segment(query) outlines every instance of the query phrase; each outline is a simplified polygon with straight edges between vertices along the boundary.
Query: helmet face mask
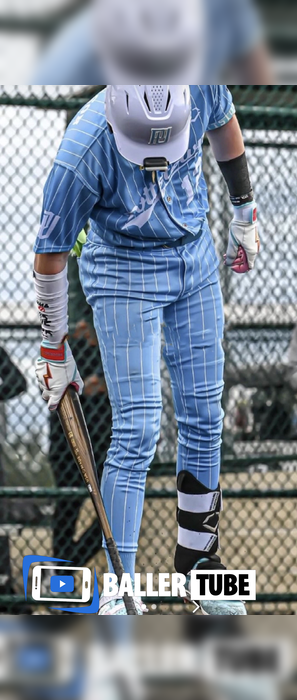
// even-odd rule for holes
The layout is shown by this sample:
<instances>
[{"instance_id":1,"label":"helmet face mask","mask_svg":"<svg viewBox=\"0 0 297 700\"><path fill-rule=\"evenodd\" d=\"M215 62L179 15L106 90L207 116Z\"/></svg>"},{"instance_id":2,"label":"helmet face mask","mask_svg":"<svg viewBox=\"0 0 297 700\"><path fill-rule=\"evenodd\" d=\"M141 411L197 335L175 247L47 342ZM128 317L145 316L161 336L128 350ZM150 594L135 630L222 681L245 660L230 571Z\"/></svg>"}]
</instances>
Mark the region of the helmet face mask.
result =
<instances>
[{"instance_id":1,"label":"helmet face mask","mask_svg":"<svg viewBox=\"0 0 297 700\"><path fill-rule=\"evenodd\" d=\"M188 149L190 133L191 113L191 102L189 85L108 85L106 92L106 118L113 132L117 149L122 156L131 162L149 170L165 170L165 165L180 160ZM156 167L149 166L154 163Z\"/></svg>"}]
</instances>

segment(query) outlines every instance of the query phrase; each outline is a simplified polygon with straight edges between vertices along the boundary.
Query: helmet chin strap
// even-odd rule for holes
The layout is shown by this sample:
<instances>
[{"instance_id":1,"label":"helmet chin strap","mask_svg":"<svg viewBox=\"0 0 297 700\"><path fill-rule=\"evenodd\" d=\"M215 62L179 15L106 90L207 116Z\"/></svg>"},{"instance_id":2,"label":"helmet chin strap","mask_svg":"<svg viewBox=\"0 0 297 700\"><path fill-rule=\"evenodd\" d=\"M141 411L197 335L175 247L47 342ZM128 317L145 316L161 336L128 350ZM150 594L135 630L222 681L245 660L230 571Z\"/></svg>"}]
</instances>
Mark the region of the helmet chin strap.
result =
<instances>
[{"instance_id":1,"label":"helmet chin strap","mask_svg":"<svg viewBox=\"0 0 297 700\"><path fill-rule=\"evenodd\" d=\"M154 184L156 178L156 171L167 172L169 163L165 157L149 157L144 159L143 166L140 166L141 170L145 170L152 173L152 179Z\"/></svg>"}]
</instances>

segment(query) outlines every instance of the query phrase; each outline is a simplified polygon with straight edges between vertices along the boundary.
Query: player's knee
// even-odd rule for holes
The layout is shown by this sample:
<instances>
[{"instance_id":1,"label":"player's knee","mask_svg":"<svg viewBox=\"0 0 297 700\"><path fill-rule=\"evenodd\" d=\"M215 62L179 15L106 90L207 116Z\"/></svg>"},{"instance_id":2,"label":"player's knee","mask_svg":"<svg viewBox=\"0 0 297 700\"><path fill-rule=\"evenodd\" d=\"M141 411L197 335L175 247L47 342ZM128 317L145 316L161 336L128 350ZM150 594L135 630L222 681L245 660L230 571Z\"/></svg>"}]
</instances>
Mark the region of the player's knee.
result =
<instances>
[{"instance_id":1,"label":"player's knee","mask_svg":"<svg viewBox=\"0 0 297 700\"><path fill-rule=\"evenodd\" d=\"M141 426L137 429L134 429L131 434L131 439L129 447L129 454L136 459L144 459L150 462L154 456L158 439L159 439L160 429L160 420L156 421L143 422Z\"/></svg>"},{"instance_id":2,"label":"player's knee","mask_svg":"<svg viewBox=\"0 0 297 700\"><path fill-rule=\"evenodd\" d=\"M220 441L222 432L224 413L222 409L220 401L214 401L216 402L200 404L198 410L193 412L178 422L179 432L180 437L187 441L192 440L196 442L215 442Z\"/></svg>"},{"instance_id":3,"label":"player's knee","mask_svg":"<svg viewBox=\"0 0 297 700\"><path fill-rule=\"evenodd\" d=\"M214 439L216 436L220 437L222 432L223 422L224 413L222 409L221 402L217 403L214 403L203 411L199 422L200 432L207 435L213 436Z\"/></svg>"},{"instance_id":4,"label":"player's knee","mask_svg":"<svg viewBox=\"0 0 297 700\"><path fill-rule=\"evenodd\" d=\"M161 408L150 414L142 412L142 418L134 416L134 418L129 425L114 426L110 449L108 454L108 458L113 464L117 464L123 468L141 470L148 469L154 456L157 444L160 434ZM122 458L125 454L124 462Z\"/></svg>"}]
</instances>

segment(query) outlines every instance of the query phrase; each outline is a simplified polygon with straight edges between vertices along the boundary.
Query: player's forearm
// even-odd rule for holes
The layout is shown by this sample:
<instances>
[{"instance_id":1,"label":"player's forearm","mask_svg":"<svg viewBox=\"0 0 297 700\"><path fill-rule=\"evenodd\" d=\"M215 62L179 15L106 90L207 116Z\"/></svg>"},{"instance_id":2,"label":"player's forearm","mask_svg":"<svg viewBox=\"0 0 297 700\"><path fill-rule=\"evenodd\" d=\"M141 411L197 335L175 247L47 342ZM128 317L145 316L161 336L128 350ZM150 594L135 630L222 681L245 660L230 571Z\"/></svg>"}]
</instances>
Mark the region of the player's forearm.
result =
<instances>
[{"instance_id":1,"label":"player's forearm","mask_svg":"<svg viewBox=\"0 0 297 700\"><path fill-rule=\"evenodd\" d=\"M55 346L59 346L63 341L68 332L68 296L67 261L69 253L62 252L51 254L48 253L36 255L34 263L34 279L37 303L40 317L43 341Z\"/></svg>"},{"instance_id":2,"label":"player's forearm","mask_svg":"<svg viewBox=\"0 0 297 700\"><path fill-rule=\"evenodd\" d=\"M254 268L256 257L259 251L260 244L257 226L257 208L254 199L254 194L250 178L249 171L242 134L236 116L226 125L209 133L210 142L229 191L231 201L234 207L234 216L230 226L227 252L225 258L225 264L237 273L244 273Z\"/></svg>"},{"instance_id":3,"label":"player's forearm","mask_svg":"<svg viewBox=\"0 0 297 700\"><path fill-rule=\"evenodd\" d=\"M225 126L208 133L209 139L215 156L228 188L232 204L236 207L240 207L248 203L253 203L254 195L251 183L243 138L236 116L234 116Z\"/></svg>"}]
</instances>

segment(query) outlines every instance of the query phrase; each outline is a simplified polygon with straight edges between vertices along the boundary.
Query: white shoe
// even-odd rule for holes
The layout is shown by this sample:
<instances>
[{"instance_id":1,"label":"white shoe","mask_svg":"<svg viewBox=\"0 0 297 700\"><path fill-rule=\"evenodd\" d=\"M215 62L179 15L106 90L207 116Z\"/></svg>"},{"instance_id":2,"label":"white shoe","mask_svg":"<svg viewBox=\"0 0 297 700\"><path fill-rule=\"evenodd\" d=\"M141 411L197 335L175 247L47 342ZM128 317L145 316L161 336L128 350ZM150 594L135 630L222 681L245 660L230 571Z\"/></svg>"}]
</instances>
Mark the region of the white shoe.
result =
<instances>
[{"instance_id":1,"label":"white shoe","mask_svg":"<svg viewBox=\"0 0 297 700\"><path fill-rule=\"evenodd\" d=\"M100 599L100 603L98 615L127 615L125 604L123 598L116 594L112 596L102 596ZM140 598L134 597L133 598L138 615L142 615L146 612L149 612L145 605Z\"/></svg>"}]
</instances>

